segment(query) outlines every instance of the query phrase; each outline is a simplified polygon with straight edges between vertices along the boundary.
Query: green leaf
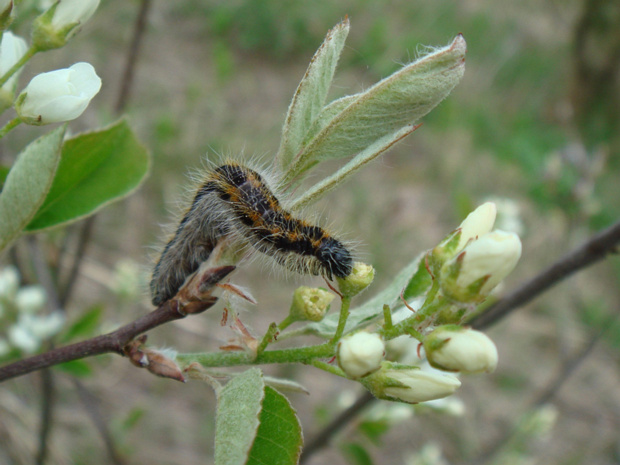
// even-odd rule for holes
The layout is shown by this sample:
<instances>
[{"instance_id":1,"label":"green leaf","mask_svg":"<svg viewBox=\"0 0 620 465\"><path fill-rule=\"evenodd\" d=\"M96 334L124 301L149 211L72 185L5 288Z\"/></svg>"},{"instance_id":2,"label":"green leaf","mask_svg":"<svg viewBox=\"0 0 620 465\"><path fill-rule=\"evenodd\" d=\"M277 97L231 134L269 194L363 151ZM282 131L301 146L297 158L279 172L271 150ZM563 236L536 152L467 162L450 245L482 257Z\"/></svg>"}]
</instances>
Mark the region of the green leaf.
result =
<instances>
[{"instance_id":1,"label":"green leaf","mask_svg":"<svg viewBox=\"0 0 620 465\"><path fill-rule=\"evenodd\" d=\"M408 283L403 293L403 298L406 300L415 298L421 296L427 292L432 285L432 279L430 274L426 268L424 257L425 257L426 253L424 253L419 261L417 270Z\"/></svg>"},{"instance_id":2,"label":"green leaf","mask_svg":"<svg viewBox=\"0 0 620 465\"><path fill-rule=\"evenodd\" d=\"M392 304L399 299L401 292L408 284L413 276L419 268L419 265L426 253L426 251L417 257L403 269L397 275L394 280L375 296L360 306L352 309L345 327L345 333L361 328L383 316L383 304ZM338 312L329 315L320 322L310 323L300 330L299 332L315 334L324 337L331 337L335 332L337 327L339 316Z\"/></svg>"},{"instance_id":3,"label":"green leaf","mask_svg":"<svg viewBox=\"0 0 620 465\"><path fill-rule=\"evenodd\" d=\"M259 417L262 407L262 402L265 395L265 388L261 371L257 368L252 368L235 377L224 386L218 395L218 403L216 419L215 454L215 465L240 465L245 464L259 427Z\"/></svg>"},{"instance_id":4,"label":"green leaf","mask_svg":"<svg viewBox=\"0 0 620 465\"><path fill-rule=\"evenodd\" d=\"M304 76L299 85L291 102L283 128L282 138L277 157L278 163L282 169L288 166L293 158L302 148L301 144L312 124L323 108L333 78L337 63L345 43L349 30L349 20L345 19L328 32L322 44L313 57Z\"/></svg>"},{"instance_id":5,"label":"green leaf","mask_svg":"<svg viewBox=\"0 0 620 465\"><path fill-rule=\"evenodd\" d=\"M298 463L302 448L303 440L300 422L295 411L290 404L287 398L268 385L265 389L265 396L259 419L260 423L254 444L251 448L247 465L294 465Z\"/></svg>"},{"instance_id":6,"label":"green leaf","mask_svg":"<svg viewBox=\"0 0 620 465\"><path fill-rule=\"evenodd\" d=\"M66 126L62 125L37 139L31 143L20 153L8 175L0 196L0 252L17 238L36 213L47 195L58 167L60 156L60 150Z\"/></svg>"},{"instance_id":7,"label":"green leaf","mask_svg":"<svg viewBox=\"0 0 620 465\"><path fill-rule=\"evenodd\" d=\"M7 177L10 170L10 167L5 167L7 166L0 165L0 192L1 192Z\"/></svg>"},{"instance_id":8,"label":"green leaf","mask_svg":"<svg viewBox=\"0 0 620 465\"><path fill-rule=\"evenodd\" d=\"M374 465L371 457L367 450L362 446L358 444L354 443L346 443L341 446L342 452L345 456L350 464L355 465Z\"/></svg>"},{"instance_id":9,"label":"green leaf","mask_svg":"<svg viewBox=\"0 0 620 465\"><path fill-rule=\"evenodd\" d=\"M450 45L436 50L408 65L361 93L334 102L325 109L325 115L319 115L302 144L304 148L293 160L285 174L284 181L289 182L318 161L348 157L364 150L376 141L406 126L411 125L429 112L443 100L458 83L464 72L464 61L466 49L465 40L459 34Z\"/></svg>"},{"instance_id":10,"label":"green leaf","mask_svg":"<svg viewBox=\"0 0 620 465\"><path fill-rule=\"evenodd\" d=\"M380 445L380 440L382 436L390 430L390 422L384 419L383 420L365 421L360 422L358 426L358 430L371 440L375 445Z\"/></svg>"},{"instance_id":11,"label":"green leaf","mask_svg":"<svg viewBox=\"0 0 620 465\"><path fill-rule=\"evenodd\" d=\"M27 231L36 231L78 220L93 213L107 204L128 195L139 186L149 169L149 156L147 150L137 139L125 120L121 120L106 128L79 135L66 141L62 149L62 157L52 186L43 204L27 227Z\"/></svg>"},{"instance_id":12,"label":"green leaf","mask_svg":"<svg viewBox=\"0 0 620 465\"><path fill-rule=\"evenodd\" d=\"M54 367L60 370L73 376L82 378L87 377L92 375L93 371L92 367L87 361L79 359L59 364Z\"/></svg>"},{"instance_id":13,"label":"green leaf","mask_svg":"<svg viewBox=\"0 0 620 465\"><path fill-rule=\"evenodd\" d=\"M305 191L287 207L293 210L298 210L317 200L323 195L342 183L359 169L389 149L395 144L413 132L419 126L406 126L393 133L379 139L370 145L334 173L323 179L310 188Z\"/></svg>"},{"instance_id":14,"label":"green leaf","mask_svg":"<svg viewBox=\"0 0 620 465\"><path fill-rule=\"evenodd\" d=\"M94 307L81 316L81 317L66 330L60 339L60 343L67 343L79 337L85 337L92 336L99 325L103 309L100 305Z\"/></svg>"}]
</instances>

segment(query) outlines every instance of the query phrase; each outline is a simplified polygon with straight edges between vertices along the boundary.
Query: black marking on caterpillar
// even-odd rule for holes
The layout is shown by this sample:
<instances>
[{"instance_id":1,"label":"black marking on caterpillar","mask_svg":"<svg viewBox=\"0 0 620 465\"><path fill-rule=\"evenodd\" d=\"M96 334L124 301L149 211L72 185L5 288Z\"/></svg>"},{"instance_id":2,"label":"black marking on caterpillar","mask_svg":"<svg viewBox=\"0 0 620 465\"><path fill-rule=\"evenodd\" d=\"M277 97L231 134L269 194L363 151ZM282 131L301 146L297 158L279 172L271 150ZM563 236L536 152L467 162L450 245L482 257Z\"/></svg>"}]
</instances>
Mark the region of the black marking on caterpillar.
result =
<instances>
[{"instance_id":1,"label":"black marking on caterpillar","mask_svg":"<svg viewBox=\"0 0 620 465\"><path fill-rule=\"evenodd\" d=\"M197 192L190 207L180 222L174 235L165 247L155 267L150 285L153 305L158 306L175 295L187 277L192 273L207 259L219 240L225 237L241 241L273 259L279 264L290 270L303 274L321 275L330 279L334 276L342 278L351 275L353 263L351 253L343 243L333 237L322 228L294 217L282 207L279 201L260 174L253 170L237 163L229 162L212 170Z\"/></svg>"}]
</instances>

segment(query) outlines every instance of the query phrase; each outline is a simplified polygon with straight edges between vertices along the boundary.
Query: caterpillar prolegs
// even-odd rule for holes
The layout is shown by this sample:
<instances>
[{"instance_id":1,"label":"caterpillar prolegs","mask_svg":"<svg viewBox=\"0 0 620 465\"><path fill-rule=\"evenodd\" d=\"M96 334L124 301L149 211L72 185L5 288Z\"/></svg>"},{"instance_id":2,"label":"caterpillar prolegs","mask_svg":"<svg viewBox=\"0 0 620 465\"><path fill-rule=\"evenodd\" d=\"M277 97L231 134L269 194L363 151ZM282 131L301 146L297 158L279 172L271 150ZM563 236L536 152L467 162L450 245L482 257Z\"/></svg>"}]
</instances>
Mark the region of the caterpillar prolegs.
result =
<instances>
[{"instance_id":1,"label":"caterpillar prolegs","mask_svg":"<svg viewBox=\"0 0 620 465\"><path fill-rule=\"evenodd\" d=\"M296 218L284 209L262 176L257 172L240 164L231 162L222 165L209 172L194 198L190 207L181 220L172 238L165 247L155 267L150 285L153 305L158 306L175 295L187 277L197 269L203 261L207 260L218 241L225 237L241 241L271 258L284 267L298 273L324 276L330 279L334 276L342 278L351 275L353 264L352 255L343 242L333 237L325 230L302 219Z\"/></svg>"}]
</instances>

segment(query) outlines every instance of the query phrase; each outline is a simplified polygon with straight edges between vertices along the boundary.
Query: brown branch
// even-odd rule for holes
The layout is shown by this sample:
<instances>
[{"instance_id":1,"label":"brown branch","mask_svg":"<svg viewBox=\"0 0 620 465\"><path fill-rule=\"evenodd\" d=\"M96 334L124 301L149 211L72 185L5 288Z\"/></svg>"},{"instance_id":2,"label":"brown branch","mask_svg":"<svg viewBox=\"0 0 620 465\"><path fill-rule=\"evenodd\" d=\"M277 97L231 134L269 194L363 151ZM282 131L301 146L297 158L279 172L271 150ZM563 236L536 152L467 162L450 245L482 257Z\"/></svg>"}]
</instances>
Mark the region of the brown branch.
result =
<instances>
[{"instance_id":1,"label":"brown branch","mask_svg":"<svg viewBox=\"0 0 620 465\"><path fill-rule=\"evenodd\" d=\"M80 342L59 348L0 367L0 382L38 370L58 364L105 353L116 353L120 355L126 355L125 348L134 338L158 326L184 317L189 314L202 312L214 305L217 299L211 295L217 283L230 274L236 268L232 266L222 266L213 268L207 268L197 274L181 289L177 295L150 313L110 333L102 335Z\"/></svg>"},{"instance_id":2,"label":"brown branch","mask_svg":"<svg viewBox=\"0 0 620 465\"><path fill-rule=\"evenodd\" d=\"M121 86L117 101L114 108L115 113L119 114L124 110L129 98L132 87L136 64L138 60L138 56L143 37L145 32L148 15L151 4L151 0L142 0L140 4L140 8L134 24L132 40L128 52L121 82Z\"/></svg>"},{"instance_id":3,"label":"brown branch","mask_svg":"<svg viewBox=\"0 0 620 465\"><path fill-rule=\"evenodd\" d=\"M596 262L601 260L611 253L617 253L620 242L620 221L596 234L581 246L563 257L528 281L490 306L486 311L469 322L474 328L481 329L485 328L496 322L518 308L528 303L553 286L578 271L591 265Z\"/></svg>"}]
</instances>

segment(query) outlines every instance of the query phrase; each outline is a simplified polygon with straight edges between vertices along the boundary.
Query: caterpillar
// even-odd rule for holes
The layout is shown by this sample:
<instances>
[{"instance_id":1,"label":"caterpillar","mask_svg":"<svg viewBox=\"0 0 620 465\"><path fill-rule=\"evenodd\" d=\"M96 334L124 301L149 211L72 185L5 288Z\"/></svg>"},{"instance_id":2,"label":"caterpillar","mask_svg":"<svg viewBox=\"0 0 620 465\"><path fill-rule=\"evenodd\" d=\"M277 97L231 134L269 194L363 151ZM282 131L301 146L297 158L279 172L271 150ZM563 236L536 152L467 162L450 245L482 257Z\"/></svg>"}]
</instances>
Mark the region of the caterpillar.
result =
<instances>
[{"instance_id":1,"label":"caterpillar","mask_svg":"<svg viewBox=\"0 0 620 465\"><path fill-rule=\"evenodd\" d=\"M191 205L181 220L172 238L166 245L154 269L150 285L152 303L158 306L173 297L184 283L185 279L205 261L222 238L233 238L272 258L275 262L292 271L303 274L320 275L330 279L334 276L344 278L351 274L353 266L352 255L345 245L322 228L295 217L285 210L264 179L258 172L235 162L229 162L210 171L196 193Z\"/></svg>"}]
</instances>

